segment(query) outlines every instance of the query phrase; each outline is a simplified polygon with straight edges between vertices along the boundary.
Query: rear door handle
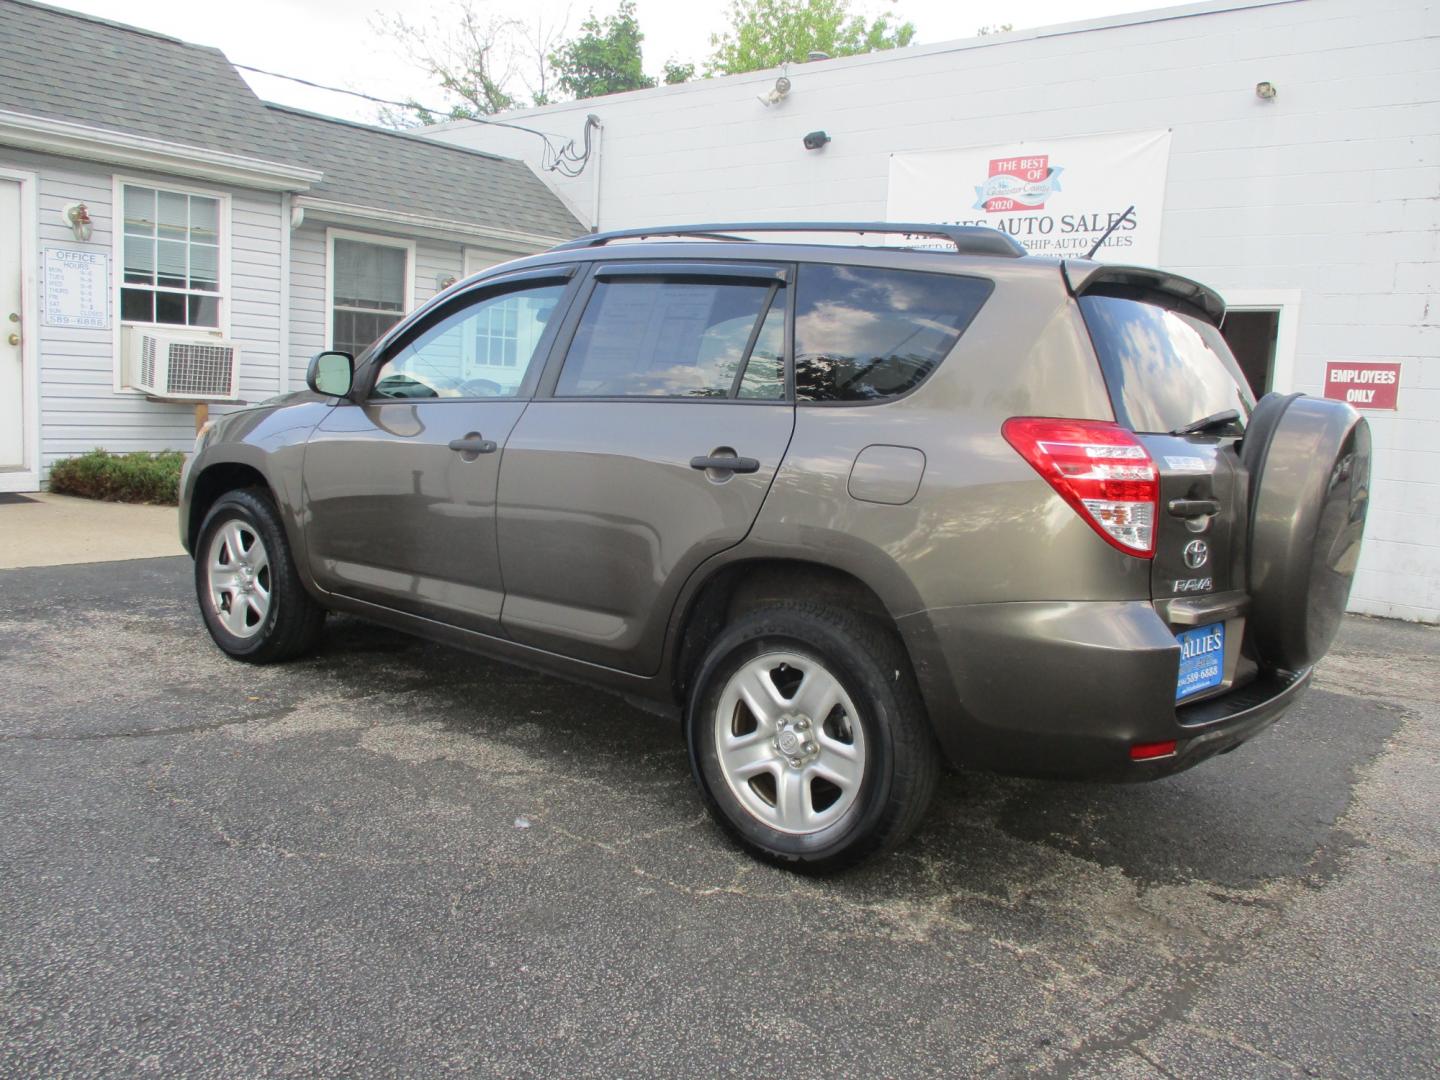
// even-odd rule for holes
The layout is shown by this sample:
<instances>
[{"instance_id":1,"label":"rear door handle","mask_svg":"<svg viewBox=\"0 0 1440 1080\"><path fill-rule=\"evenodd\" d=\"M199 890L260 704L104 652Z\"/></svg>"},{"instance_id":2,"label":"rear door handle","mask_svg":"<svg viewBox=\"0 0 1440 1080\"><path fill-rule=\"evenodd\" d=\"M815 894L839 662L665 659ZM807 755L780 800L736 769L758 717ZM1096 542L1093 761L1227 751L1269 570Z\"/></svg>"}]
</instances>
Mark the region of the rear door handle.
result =
<instances>
[{"instance_id":1,"label":"rear door handle","mask_svg":"<svg viewBox=\"0 0 1440 1080\"><path fill-rule=\"evenodd\" d=\"M461 438L451 440L448 445L450 449L461 453L471 460L476 456L495 452L498 447L496 442L485 439L477 433L473 433Z\"/></svg>"},{"instance_id":2,"label":"rear door handle","mask_svg":"<svg viewBox=\"0 0 1440 1080\"><path fill-rule=\"evenodd\" d=\"M725 471L735 473L754 473L758 471L761 463L756 459L745 457L723 456L698 456L691 459L690 464L691 468L698 470L710 470Z\"/></svg>"},{"instance_id":3,"label":"rear door handle","mask_svg":"<svg viewBox=\"0 0 1440 1080\"><path fill-rule=\"evenodd\" d=\"M1219 501L1215 499L1176 499L1169 501L1167 508L1169 513L1174 516L1187 519L1216 515L1220 512L1221 507Z\"/></svg>"}]
</instances>

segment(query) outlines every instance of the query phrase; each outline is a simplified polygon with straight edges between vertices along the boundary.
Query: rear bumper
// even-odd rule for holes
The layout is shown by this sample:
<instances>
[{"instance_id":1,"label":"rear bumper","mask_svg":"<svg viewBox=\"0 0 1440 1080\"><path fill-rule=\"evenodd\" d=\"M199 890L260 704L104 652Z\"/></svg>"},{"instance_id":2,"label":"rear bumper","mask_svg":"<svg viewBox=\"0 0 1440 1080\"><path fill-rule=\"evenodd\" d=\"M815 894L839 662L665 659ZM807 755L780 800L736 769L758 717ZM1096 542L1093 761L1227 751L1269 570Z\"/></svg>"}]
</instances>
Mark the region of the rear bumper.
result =
<instances>
[{"instance_id":1,"label":"rear bumper","mask_svg":"<svg viewBox=\"0 0 1440 1080\"><path fill-rule=\"evenodd\" d=\"M1274 672L1219 696L1177 707L1174 699L1180 650L1173 633L1148 601L990 604L929 610L899 619L938 738L953 762L1019 775L1139 782L1172 774L1237 746L1275 721L1294 704L1309 681L1309 672ZM1139 762L1130 759L1131 746L1175 741L1175 753Z\"/></svg>"}]
</instances>

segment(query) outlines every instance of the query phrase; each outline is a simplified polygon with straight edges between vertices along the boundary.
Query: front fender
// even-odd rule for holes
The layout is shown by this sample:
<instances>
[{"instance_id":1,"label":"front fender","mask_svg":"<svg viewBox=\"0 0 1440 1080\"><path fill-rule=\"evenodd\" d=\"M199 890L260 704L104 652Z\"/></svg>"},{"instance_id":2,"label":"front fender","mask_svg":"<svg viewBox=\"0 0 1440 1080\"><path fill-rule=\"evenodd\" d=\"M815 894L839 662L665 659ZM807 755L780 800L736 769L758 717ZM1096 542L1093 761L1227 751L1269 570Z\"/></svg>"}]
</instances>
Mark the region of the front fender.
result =
<instances>
[{"instance_id":1,"label":"front fender","mask_svg":"<svg viewBox=\"0 0 1440 1080\"><path fill-rule=\"evenodd\" d=\"M304 527L303 464L305 447L312 432L332 406L323 398L237 412L221 417L200 440L182 475L179 512L182 543L191 554L201 520L210 505L227 490L261 481L274 499L302 577L311 585Z\"/></svg>"}]
</instances>

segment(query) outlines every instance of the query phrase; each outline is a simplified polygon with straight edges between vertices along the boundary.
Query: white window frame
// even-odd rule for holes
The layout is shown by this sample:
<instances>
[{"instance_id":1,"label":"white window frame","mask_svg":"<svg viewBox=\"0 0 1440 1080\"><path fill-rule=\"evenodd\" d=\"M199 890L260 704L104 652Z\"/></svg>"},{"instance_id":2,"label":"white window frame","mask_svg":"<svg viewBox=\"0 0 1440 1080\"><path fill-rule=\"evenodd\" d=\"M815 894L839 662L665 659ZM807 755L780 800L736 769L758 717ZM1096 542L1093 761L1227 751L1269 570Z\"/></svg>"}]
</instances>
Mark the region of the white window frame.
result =
<instances>
[{"instance_id":1,"label":"white window frame","mask_svg":"<svg viewBox=\"0 0 1440 1080\"><path fill-rule=\"evenodd\" d=\"M1270 391L1289 394L1295 390L1301 290L1231 289L1221 287L1217 290L1225 300L1227 311L1273 311L1278 313L1275 350L1270 379Z\"/></svg>"},{"instance_id":2,"label":"white window frame","mask_svg":"<svg viewBox=\"0 0 1440 1080\"><path fill-rule=\"evenodd\" d=\"M324 327L324 346L327 350L333 347L335 241L339 239L403 249L406 253L406 267L403 300L404 308L399 314L402 319L415 309L416 244L414 240L390 236L336 228L327 228L326 235Z\"/></svg>"},{"instance_id":3,"label":"white window frame","mask_svg":"<svg viewBox=\"0 0 1440 1080\"><path fill-rule=\"evenodd\" d=\"M233 228L232 195L227 191L194 187L167 179L118 174L112 175L111 237L111 285L113 388L115 392L138 395L140 391L123 385L122 347L124 331L132 327L160 330L169 333L211 336L228 339L230 334L232 303L231 249ZM128 321L121 318L121 292L124 275L124 190L126 186L144 187L156 190L215 199L218 203L217 221L220 232L217 269L219 314L217 327L193 327L167 323Z\"/></svg>"}]
</instances>

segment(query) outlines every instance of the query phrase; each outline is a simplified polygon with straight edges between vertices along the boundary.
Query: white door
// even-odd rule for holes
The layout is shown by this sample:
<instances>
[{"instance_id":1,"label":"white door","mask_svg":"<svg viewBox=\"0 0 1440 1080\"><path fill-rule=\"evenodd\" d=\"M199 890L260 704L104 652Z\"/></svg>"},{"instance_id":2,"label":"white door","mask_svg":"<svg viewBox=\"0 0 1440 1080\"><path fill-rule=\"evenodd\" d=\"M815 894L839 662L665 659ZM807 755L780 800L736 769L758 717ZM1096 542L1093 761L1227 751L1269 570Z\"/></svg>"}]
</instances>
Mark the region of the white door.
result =
<instances>
[{"instance_id":1,"label":"white door","mask_svg":"<svg viewBox=\"0 0 1440 1080\"><path fill-rule=\"evenodd\" d=\"M20 185L15 181L0 179L0 471L24 470L24 385L21 342L22 326Z\"/></svg>"}]
</instances>

